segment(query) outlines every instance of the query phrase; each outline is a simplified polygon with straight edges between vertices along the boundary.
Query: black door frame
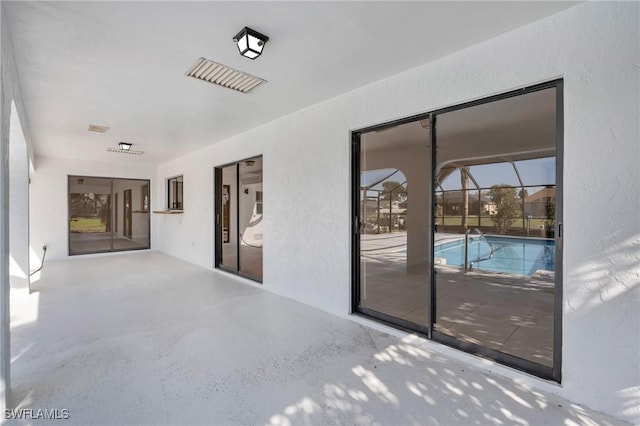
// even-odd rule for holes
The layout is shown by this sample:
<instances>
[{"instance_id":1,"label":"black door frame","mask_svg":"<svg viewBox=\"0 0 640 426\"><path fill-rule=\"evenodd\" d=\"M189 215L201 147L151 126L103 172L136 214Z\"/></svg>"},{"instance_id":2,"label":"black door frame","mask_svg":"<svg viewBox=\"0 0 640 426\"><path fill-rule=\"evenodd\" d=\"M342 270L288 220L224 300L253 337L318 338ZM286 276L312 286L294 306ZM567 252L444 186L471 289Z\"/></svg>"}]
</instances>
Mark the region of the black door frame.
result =
<instances>
[{"instance_id":1,"label":"black door frame","mask_svg":"<svg viewBox=\"0 0 640 426\"><path fill-rule=\"evenodd\" d=\"M215 252L214 261L214 268L219 270L246 278L261 284L263 280L259 277L240 271L240 249L239 232L240 208L239 204L240 196L240 164L245 161L264 157L261 155L257 155L252 157L226 164L214 167L214 228L215 226L214 241ZM237 226L235 238L236 238L236 269L231 268L222 264L222 254L223 240L222 223L222 187L223 183L222 176L223 169L231 166L235 166L236 175L235 177L236 181L235 202L237 203L236 210L236 222ZM232 234L229 239L233 239Z\"/></svg>"},{"instance_id":2,"label":"black door frame","mask_svg":"<svg viewBox=\"0 0 640 426\"><path fill-rule=\"evenodd\" d=\"M113 245L114 235L117 231L117 223L111 226L110 245L109 249L103 250L96 250L89 252L72 252L70 231L71 215L71 204L70 195L71 179L93 178L106 179L110 180L110 200L111 220L113 222L116 215L114 210L118 208L113 201L113 185L114 181L123 181L121 180L146 182L149 187L149 206L151 206L151 179L129 178L119 178L99 176L81 175L67 175L67 206L68 212L67 219L67 251L69 256L79 256L89 254L143 250L148 250L151 246L151 223L150 214L147 221L147 233L149 236L149 245L142 247L120 249L115 249ZM124 226L124 217L123 224Z\"/></svg>"},{"instance_id":3,"label":"black door frame","mask_svg":"<svg viewBox=\"0 0 640 426\"><path fill-rule=\"evenodd\" d=\"M563 249L563 157L564 146L563 79L557 79L488 97L360 129L351 132L352 155L351 192L352 230L351 235L352 257L352 270L351 313L364 315L405 331L416 332L430 339L469 353L481 356L545 379L562 382L562 313L563 291L562 281L563 273L562 263ZM360 212L360 149L361 135L370 131L379 130L423 119L430 119L431 173L431 181L427 183L429 191L429 202L431 218L435 215L435 195L436 143L437 139L436 128L438 115L551 88L556 88L556 189L555 248L555 287L553 333L553 367L549 367L475 344L468 343L434 330L436 306L435 300L435 269L432 262L430 269L428 302L430 309L428 328L416 327L416 324L358 306L360 302L360 281L361 275L360 238L361 226L359 222ZM434 221L430 218L429 255L433 260Z\"/></svg>"}]
</instances>

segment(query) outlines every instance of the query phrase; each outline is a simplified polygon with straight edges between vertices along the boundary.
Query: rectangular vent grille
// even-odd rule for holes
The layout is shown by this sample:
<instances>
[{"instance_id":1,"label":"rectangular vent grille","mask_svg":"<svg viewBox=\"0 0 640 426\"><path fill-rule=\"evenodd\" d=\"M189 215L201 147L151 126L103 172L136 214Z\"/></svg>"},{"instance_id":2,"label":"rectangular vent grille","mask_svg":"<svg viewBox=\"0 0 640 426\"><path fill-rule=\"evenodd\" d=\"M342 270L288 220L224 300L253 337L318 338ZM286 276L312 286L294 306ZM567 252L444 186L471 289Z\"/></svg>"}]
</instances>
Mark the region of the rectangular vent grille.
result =
<instances>
[{"instance_id":1,"label":"rectangular vent grille","mask_svg":"<svg viewBox=\"0 0 640 426\"><path fill-rule=\"evenodd\" d=\"M184 75L191 77L210 83L244 93L248 93L260 85L266 82L266 80L229 67L204 58L199 58L196 62Z\"/></svg>"},{"instance_id":2,"label":"rectangular vent grille","mask_svg":"<svg viewBox=\"0 0 640 426\"><path fill-rule=\"evenodd\" d=\"M118 148L107 148L106 150L109 152L116 153L129 154L136 155L140 155L144 153L143 151L130 150L126 150Z\"/></svg>"},{"instance_id":3,"label":"rectangular vent grille","mask_svg":"<svg viewBox=\"0 0 640 426\"><path fill-rule=\"evenodd\" d=\"M90 124L88 128L88 131L96 132L101 133L105 133L109 131L110 127L106 126L97 125L93 124Z\"/></svg>"}]
</instances>

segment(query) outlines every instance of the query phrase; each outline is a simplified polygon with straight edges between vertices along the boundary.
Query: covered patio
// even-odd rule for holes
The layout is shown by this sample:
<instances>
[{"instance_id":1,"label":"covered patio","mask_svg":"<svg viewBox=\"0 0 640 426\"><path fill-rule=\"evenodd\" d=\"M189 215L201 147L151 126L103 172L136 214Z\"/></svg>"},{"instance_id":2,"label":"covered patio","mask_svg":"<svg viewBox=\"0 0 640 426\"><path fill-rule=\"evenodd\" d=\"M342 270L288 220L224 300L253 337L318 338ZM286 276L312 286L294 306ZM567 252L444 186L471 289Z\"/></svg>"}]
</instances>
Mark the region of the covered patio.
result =
<instances>
[{"instance_id":1,"label":"covered patio","mask_svg":"<svg viewBox=\"0 0 640 426\"><path fill-rule=\"evenodd\" d=\"M619 424L615 420L549 393L533 389L523 381L499 377L430 348L421 337L402 334L341 318L272 293L232 277L196 266L158 252L140 252L49 262L29 291L12 289L12 347L13 401L16 408L68 409L69 417L64 424L359 424L511 424L532 425Z\"/></svg>"}]
</instances>

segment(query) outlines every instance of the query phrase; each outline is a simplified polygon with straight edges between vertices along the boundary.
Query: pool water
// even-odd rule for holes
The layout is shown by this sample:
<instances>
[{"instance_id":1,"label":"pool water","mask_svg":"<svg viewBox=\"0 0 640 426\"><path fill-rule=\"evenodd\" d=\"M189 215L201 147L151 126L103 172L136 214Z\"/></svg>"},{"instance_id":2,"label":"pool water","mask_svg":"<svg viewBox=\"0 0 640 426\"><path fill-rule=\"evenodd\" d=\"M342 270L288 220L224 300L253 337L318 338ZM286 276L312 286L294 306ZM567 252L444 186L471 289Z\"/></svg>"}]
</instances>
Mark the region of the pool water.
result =
<instances>
[{"instance_id":1,"label":"pool water","mask_svg":"<svg viewBox=\"0 0 640 426\"><path fill-rule=\"evenodd\" d=\"M526 276L531 276L538 270L554 271L555 243L553 239L522 238L498 236L474 237L469 236L468 263L473 262L472 269L507 273ZM464 240L460 239L435 246L434 257L447 259L445 264L464 267ZM490 259L477 261L488 257L491 250L492 245L494 252Z\"/></svg>"}]
</instances>

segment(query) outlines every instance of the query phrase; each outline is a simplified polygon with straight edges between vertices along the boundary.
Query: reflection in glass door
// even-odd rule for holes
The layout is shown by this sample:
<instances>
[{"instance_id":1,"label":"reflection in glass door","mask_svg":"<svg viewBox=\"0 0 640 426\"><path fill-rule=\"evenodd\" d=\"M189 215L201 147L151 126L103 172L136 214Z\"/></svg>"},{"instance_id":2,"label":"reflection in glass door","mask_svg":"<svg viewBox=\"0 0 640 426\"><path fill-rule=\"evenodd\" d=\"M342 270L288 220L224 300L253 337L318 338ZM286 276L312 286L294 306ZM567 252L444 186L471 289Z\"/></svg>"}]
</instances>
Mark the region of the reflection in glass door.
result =
<instances>
[{"instance_id":1,"label":"reflection in glass door","mask_svg":"<svg viewBox=\"0 0 640 426\"><path fill-rule=\"evenodd\" d=\"M238 217L237 210L237 197L238 193L237 180L237 164L221 168L221 198L222 208L220 214L219 233L221 233L221 253L219 259L219 266L234 272L238 270L238 242L237 221Z\"/></svg>"},{"instance_id":2,"label":"reflection in glass door","mask_svg":"<svg viewBox=\"0 0 640 426\"><path fill-rule=\"evenodd\" d=\"M68 181L69 203L69 254L84 254L110 251L112 247L112 228L110 199L112 191L110 178L103 178L80 176L69 176Z\"/></svg>"},{"instance_id":3,"label":"reflection in glass door","mask_svg":"<svg viewBox=\"0 0 640 426\"><path fill-rule=\"evenodd\" d=\"M358 161L359 170L354 178L359 196L354 207L358 213L359 228L354 238L357 245L359 273L355 287L354 309L385 321L409 328L427 332L429 317L429 260L428 231L429 227L428 186L430 160L428 120L415 120L359 134L357 143L359 152Z\"/></svg>"},{"instance_id":4,"label":"reflection in glass door","mask_svg":"<svg viewBox=\"0 0 640 426\"><path fill-rule=\"evenodd\" d=\"M467 352L481 355L548 379L561 381L562 243L561 227L562 215L561 159L562 137L562 81L554 81L506 94L359 131L353 133L353 253L352 310L406 330L419 332L430 338Z\"/></svg>"},{"instance_id":5,"label":"reflection in glass door","mask_svg":"<svg viewBox=\"0 0 640 426\"><path fill-rule=\"evenodd\" d=\"M116 251L147 248L150 246L150 204L149 181L133 179L113 179L113 191L115 199L122 198L122 209L123 217L120 219L122 227L114 228L113 250ZM117 209L114 205L114 218L118 217ZM121 233L117 231L121 229Z\"/></svg>"},{"instance_id":6,"label":"reflection in glass door","mask_svg":"<svg viewBox=\"0 0 640 426\"><path fill-rule=\"evenodd\" d=\"M240 244L239 272L249 277L262 280L263 221L262 206L262 159L258 158L243 161L238 164L239 170L239 186L240 192L238 200L239 213L238 218L239 227L238 236Z\"/></svg>"},{"instance_id":7,"label":"reflection in glass door","mask_svg":"<svg viewBox=\"0 0 640 426\"><path fill-rule=\"evenodd\" d=\"M124 190L124 203L123 207L124 225L124 237L131 239L132 237L132 211L131 200L132 198L131 189L126 189L128 190Z\"/></svg>"},{"instance_id":8,"label":"reflection in glass door","mask_svg":"<svg viewBox=\"0 0 640 426\"><path fill-rule=\"evenodd\" d=\"M69 255L127 250L148 249L150 244L149 180L126 179L79 176L68 176L69 215Z\"/></svg>"},{"instance_id":9,"label":"reflection in glass door","mask_svg":"<svg viewBox=\"0 0 640 426\"><path fill-rule=\"evenodd\" d=\"M545 377L559 379L555 353L559 348L555 346L556 277L558 261L556 227L558 223L557 160L557 88L553 87L463 108L455 108L435 113L434 232L433 250L434 276L433 299L435 303L433 331L434 338L468 351L485 355Z\"/></svg>"},{"instance_id":10,"label":"reflection in glass door","mask_svg":"<svg viewBox=\"0 0 640 426\"><path fill-rule=\"evenodd\" d=\"M261 282L262 278L263 222L263 204L262 157L255 157L216 169L216 267Z\"/></svg>"}]
</instances>

